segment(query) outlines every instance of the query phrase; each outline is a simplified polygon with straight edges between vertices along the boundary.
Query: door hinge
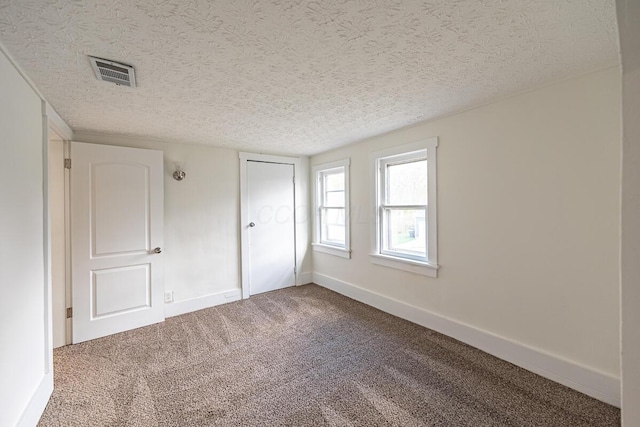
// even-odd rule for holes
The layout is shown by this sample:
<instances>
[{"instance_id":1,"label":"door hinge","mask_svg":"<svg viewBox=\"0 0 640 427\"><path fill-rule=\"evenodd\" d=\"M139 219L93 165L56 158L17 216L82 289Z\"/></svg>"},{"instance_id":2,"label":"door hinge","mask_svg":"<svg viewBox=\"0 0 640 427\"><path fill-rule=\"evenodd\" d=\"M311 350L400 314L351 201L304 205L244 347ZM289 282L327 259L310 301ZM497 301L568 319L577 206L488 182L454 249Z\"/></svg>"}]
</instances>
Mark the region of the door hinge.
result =
<instances>
[{"instance_id":1,"label":"door hinge","mask_svg":"<svg viewBox=\"0 0 640 427\"><path fill-rule=\"evenodd\" d=\"M295 175L292 179L294 186L295 184Z\"/></svg>"},{"instance_id":2,"label":"door hinge","mask_svg":"<svg viewBox=\"0 0 640 427\"><path fill-rule=\"evenodd\" d=\"M72 307L68 307L66 310L66 318L72 318Z\"/></svg>"},{"instance_id":3,"label":"door hinge","mask_svg":"<svg viewBox=\"0 0 640 427\"><path fill-rule=\"evenodd\" d=\"M297 266L294 266L294 275L298 274L297 273Z\"/></svg>"},{"instance_id":4,"label":"door hinge","mask_svg":"<svg viewBox=\"0 0 640 427\"><path fill-rule=\"evenodd\" d=\"M65 160L64 158L64 168L67 169L71 169L71 160L70 158L66 158Z\"/></svg>"}]
</instances>

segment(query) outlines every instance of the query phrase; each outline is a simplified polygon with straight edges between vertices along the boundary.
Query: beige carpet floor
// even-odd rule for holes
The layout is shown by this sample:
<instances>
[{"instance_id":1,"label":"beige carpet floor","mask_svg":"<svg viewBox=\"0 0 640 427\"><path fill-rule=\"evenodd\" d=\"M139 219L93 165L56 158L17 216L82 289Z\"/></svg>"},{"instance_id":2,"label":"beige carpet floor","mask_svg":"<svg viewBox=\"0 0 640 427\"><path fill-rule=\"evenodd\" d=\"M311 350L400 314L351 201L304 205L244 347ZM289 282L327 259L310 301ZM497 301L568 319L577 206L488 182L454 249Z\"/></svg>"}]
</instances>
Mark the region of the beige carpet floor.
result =
<instances>
[{"instance_id":1,"label":"beige carpet floor","mask_svg":"<svg viewBox=\"0 0 640 427\"><path fill-rule=\"evenodd\" d=\"M262 294L240 301L168 319L163 323L60 349L54 351L55 391L39 425L49 426L393 426L619 426L620 410L543 378L445 336L384 313L315 285L309 285Z\"/></svg>"}]
</instances>

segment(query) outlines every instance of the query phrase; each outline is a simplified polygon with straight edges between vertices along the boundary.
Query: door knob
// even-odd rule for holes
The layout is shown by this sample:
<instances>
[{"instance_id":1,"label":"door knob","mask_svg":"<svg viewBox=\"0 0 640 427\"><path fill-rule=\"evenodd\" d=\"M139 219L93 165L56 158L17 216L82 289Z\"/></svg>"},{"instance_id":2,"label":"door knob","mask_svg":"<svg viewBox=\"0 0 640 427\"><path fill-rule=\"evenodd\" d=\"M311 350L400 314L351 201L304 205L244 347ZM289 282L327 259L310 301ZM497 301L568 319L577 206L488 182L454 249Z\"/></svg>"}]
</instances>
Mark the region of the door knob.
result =
<instances>
[{"instance_id":1,"label":"door knob","mask_svg":"<svg viewBox=\"0 0 640 427\"><path fill-rule=\"evenodd\" d=\"M254 222L250 222L249 225L249 227L255 227L255 223Z\"/></svg>"},{"instance_id":2,"label":"door knob","mask_svg":"<svg viewBox=\"0 0 640 427\"><path fill-rule=\"evenodd\" d=\"M160 254L162 251L160 247L156 247L153 251L155 254Z\"/></svg>"}]
</instances>

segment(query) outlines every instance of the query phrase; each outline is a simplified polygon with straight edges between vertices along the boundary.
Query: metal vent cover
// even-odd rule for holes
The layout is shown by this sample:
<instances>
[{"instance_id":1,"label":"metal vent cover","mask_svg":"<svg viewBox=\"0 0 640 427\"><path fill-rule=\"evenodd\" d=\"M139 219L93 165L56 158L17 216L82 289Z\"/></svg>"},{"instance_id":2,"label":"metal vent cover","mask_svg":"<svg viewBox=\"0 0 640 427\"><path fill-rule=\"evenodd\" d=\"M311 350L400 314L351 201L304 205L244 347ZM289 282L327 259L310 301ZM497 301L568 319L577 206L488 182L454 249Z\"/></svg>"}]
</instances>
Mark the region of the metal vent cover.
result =
<instances>
[{"instance_id":1,"label":"metal vent cover","mask_svg":"<svg viewBox=\"0 0 640 427\"><path fill-rule=\"evenodd\" d=\"M89 56L93 70L98 80L110 82L120 85L132 87L136 87L135 72L133 66L105 59Z\"/></svg>"}]
</instances>

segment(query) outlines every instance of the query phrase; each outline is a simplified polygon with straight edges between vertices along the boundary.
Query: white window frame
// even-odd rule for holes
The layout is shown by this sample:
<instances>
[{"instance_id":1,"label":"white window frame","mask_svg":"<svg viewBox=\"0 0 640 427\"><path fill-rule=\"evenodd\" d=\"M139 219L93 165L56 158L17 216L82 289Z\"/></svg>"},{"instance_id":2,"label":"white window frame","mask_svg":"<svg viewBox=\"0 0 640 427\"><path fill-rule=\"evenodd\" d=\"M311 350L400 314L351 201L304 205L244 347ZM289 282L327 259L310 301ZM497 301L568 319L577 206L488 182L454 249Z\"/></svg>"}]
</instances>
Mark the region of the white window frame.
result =
<instances>
[{"instance_id":1,"label":"white window frame","mask_svg":"<svg viewBox=\"0 0 640 427\"><path fill-rule=\"evenodd\" d=\"M434 137L371 153L370 158L372 182L373 217L371 233L371 246L370 261L375 264L398 269L432 277L437 277L438 268L437 257L437 218L436 149L438 145L438 137ZM384 212L384 193L385 189L384 174L381 170L386 164L399 162L426 157L427 161L428 175L428 204L426 208L427 234L427 242L426 259L421 259L408 255L396 254L383 250L382 233L382 224Z\"/></svg>"},{"instance_id":2,"label":"white window frame","mask_svg":"<svg viewBox=\"0 0 640 427\"><path fill-rule=\"evenodd\" d=\"M312 168L313 182L313 199L314 213L313 242L312 244L314 251L325 253L345 258L351 258L350 239L350 196L349 192L350 184L350 159L344 159L338 161L317 165ZM321 179L323 174L341 169L344 173L345 221L345 245L331 244L327 242L321 242L321 203L320 199L322 195L321 186Z\"/></svg>"}]
</instances>

